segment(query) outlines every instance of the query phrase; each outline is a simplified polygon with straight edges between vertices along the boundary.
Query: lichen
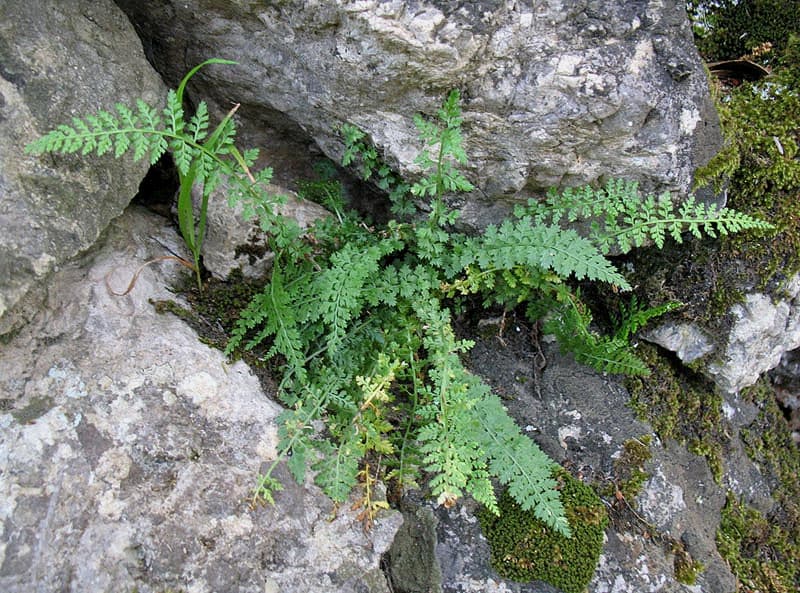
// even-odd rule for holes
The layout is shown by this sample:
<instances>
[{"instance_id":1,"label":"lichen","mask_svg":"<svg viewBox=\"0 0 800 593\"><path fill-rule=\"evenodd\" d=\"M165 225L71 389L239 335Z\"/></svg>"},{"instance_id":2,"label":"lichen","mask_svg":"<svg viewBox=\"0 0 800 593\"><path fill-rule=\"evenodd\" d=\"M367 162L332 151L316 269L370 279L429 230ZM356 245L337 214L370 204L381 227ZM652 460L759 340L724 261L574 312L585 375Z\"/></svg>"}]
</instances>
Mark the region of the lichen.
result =
<instances>
[{"instance_id":1,"label":"lichen","mask_svg":"<svg viewBox=\"0 0 800 593\"><path fill-rule=\"evenodd\" d=\"M545 581L559 588L566 593L581 593L585 590L595 571L603 543L604 530L609 521L604 505L593 489L563 470L557 470L556 476L560 484L560 493L573 534L570 539L552 531L530 511L522 510L506 492L499 499L500 515L496 516L487 511L479 512L479 518L483 531L490 543L492 567L502 576L517 581Z\"/></svg>"}]
</instances>

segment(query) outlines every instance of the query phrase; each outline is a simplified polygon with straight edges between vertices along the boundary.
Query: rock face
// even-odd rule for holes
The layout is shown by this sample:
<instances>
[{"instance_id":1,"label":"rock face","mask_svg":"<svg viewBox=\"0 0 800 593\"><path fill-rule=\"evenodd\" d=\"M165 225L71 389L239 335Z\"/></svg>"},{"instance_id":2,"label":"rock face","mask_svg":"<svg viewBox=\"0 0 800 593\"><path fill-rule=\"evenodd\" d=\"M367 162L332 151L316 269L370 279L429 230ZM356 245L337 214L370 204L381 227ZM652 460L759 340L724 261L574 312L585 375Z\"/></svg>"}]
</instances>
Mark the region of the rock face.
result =
<instances>
[{"instance_id":1,"label":"rock face","mask_svg":"<svg viewBox=\"0 0 800 593\"><path fill-rule=\"evenodd\" d=\"M23 147L42 133L77 116L111 108L115 102L132 103L136 97L159 105L164 95L163 82L144 58L141 43L124 14L109 0L79 0L69 3L47 0L0 3L0 183L0 313L0 336L16 327L37 308L37 299L28 292L43 283L50 273L72 257L90 247L111 219L119 215L135 194L148 163L79 157L24 157Z\"/></svg>"},{"instance_id":2,"label":"rock face","mask_svg":"<svg viewBox=\"0 0 800 593\"><path fill-rule=\"evenodd\" d=\"M620 476L616 465L628 440L652 438L650 459L643 468L649 476L633 502L637 514L625 513L625 505L613 509L597 570L587 590L591 593L726 593L736 590L736 579L717 551L714 540L727 488L758 508L769 509L769 489L756 465L748 460L735 432L753 420L753 410L730 410L732 441L721 486L715 483L706 461L674 442L662 443L653 435L651 427L635 418L627 403L630 395L617 383L560 355L553 345L543 347L547 364L541 373L534 371L528 340L511 325L501 340L480 340L471 355L471 368L486 375L498 393L505 395L509 411L549 455L588 481L613 484ZM475 506L469 500L452 509L432 508L431 503L409 497L403 510L407 519L387 557L388 571L396 593L484 593L555 593L559 590L545 583L517 583L502 578L490 567L490 548L474 516ZM682 584L675 577L675 557L669 545L657 540L662 537L675 541L704 566L693 586ZM641 535L647 523L655 528L659 537Z\"/></svg>"},{"instance_id":3,"label":"rock face","mask_svg":"<svg viewBox=\"0 0 800 593\"><path fill-rule=\"evenodd\" d=\"M496 198L530 195L552 186L578 185L610 176L637 179L647 188L687 191L694 171L719 147L721 140L704 73L681 2L538 2L533 5L505 0L489 2L364 1L356 2L207 3L196 0L117 0L141 34L149 58L172 85L192 66L212 56L236 59L241 65L199 75L195 88L199 98L211 97L221 106L242 102L240 114L250 128L270 126L264 144L280 133L310 138L329 156L338 161L343 147L335 129L345 121L365 129L390 163L411 176L419 169L412 161L419 147L411 116L418 112L433 114L450 88L463 90L464 128L472 180L480 188L475 197ZM484 206L473 200L464 209L466 219L486 223Z\"/></svg>"},{"instance_id":4,"label":"rock face","mask_svg":"<svg viewBox=\"0 0 800 593\"><path fill-rule=\"evenodd\" d=\"M676 353L679 358L686 363L698 361L699 368L714 381L723 392L732 395L755 383L762 374L777 367L785 354L800 347L800 306L797 301L800 294L800 275L796 275L783 285L780 296L773 298L759 292L751 292L745 296L743 302L733 305L730 310L731 325L724 335L716 335L712 338L704 328L695 323L665 323L646 335L647 339Z\"/></svg>"},{"instance_id":5,"label":"rock face","mask_svg":"<svg viewBox=\"0 0 800 593\"><path fill-rule=\"evenodd\" d=\"M192 330L172 315L158 315L148 300L171 297L165 286L176 279L174 264L146 267L131 294L122 298L111 295L107 286L120 291L141 262L163 253L165 245L178 250L180 241L162 219L133 209L113 223L103 248L57 274L49 287L48 308L0 350L0 501L3 539L0 545L0 590L11 593L32 591L157 592L179 590L195 593L289 591L331 591L389 593L378 563L401 521L399 513L389 513L367 537L347 506L335 516L330 501L314 486L297 486L285 472L285 491L277 493L275 507L251 507L251 491L261 464L275 457L277 406L269 400L244 362L229 364L221 353L201 344Z\"/></svg>"},{"instance_id":6,"label":"rock face","mask_svg":"<svg viewBox=\"0 0 800 593\"><path fill-rule=\"evenodd\" d=\"M203 265L209 273L220 279L227 279L233 271L238 270L246 277L262 277L268 272L274 254L269 251L263 232L260 228L258 220L248 220L243 217L243 208L239 205L231 207L226 196L227 185L224 183L211 194L208 204L207 221L207 233L202 245ZM326 209L311 201L301 199L291 191L272 185L268 188L273 194L285 196L285 202L279 206L281 215L295 220L302 229L306 229L318 219L330 215ZM200 191L194 191L193 198L199 211Z\"/></svg>"}]
</instances>

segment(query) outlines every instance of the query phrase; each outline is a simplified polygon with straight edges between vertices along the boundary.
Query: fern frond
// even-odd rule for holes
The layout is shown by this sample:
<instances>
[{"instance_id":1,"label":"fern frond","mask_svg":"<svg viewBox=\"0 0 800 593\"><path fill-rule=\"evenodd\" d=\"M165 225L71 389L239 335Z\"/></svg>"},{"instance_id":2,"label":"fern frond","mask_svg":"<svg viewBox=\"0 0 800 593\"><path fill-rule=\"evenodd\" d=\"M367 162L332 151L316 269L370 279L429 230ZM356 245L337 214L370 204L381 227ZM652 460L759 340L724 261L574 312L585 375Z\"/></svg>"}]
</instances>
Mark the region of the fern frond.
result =
<instances>
[{"instance_id":1,"label":"fern frond","mask_svg":"<svg viewBox=\"0 0 800 593\"><path fill-rule=\"evenodd\" d=\"M614 334L614 339L627 343L632 335L638 331L643 327L651 320L683 306L681 302L668 302L658 306L652 307L647 307L641 304L634 294L628 305L621 305L619 315L611 315L616 328Z\"/></svg>"},{"instance_id":2,"label":"fern frond","mask_svg":"<svg viewBox=\"0 0 800 593\"><path fill-rule=\"evenodd\" d=\"M318 472L314 480L332 500L340 503L345 501L358 482L359 463L364 453L359 449L357 432L354 425L335 447L330 441L320 441L317 445L317 450L322 453L323 457L312 465L313 469Z\"/></svg>"},{"instance_id":3,"label":"fern frond","mask_svg":"<svg viewBox=\"0 0 800 593\"><path fill-rule=\"evenodd\" d=\"M548 306L539 303L529 308L528 316L535 320L539 317L543 308L548 309L542 327L542 331L555 336L562 350L573 354L577 361L604 373L634 375L649 375L650 371L646 364L634 353L628 340L617 337L600 336L588 328L593 318L583 303L565 287L560 286L556 288L557 296L554 300L547 300Z\"/></svg>"},{"instance_id":4,"label":"fern frond","mask_svg":"<svg viewBox=\"0 0 800 593\"><path fill-rule=\"evenodd\" d=\"M612 179L602 188L596 189L589 187L567 189L560 193L551 190L544 203L530 202L527 209L517 209L520 216L527 214L541 224L567 224L582 220L591 222L591 231L588 238L605 255L615 250L622 253L652 243L662 249L667 236L681 244L683 233L688 232L698 238L707 235L713 237L748 230L766 231L774 228L770 224L734 210L698 203L692 195L678 205L667 192L656 197L651 194L642 196L636 182Z\"/></svg>"},{"instance_id":5,"label":"fern frond","mask_svg":"<svg viewBox=\"0 0 800 593\"><path fill-rule=\"evenodd\" d=\"M288 367L300 377L305 377L305 364L304 343L298 323L296 305L291 294L284 287L283 275L276 261L271 280L260 294L256 296L242 312L233 329L231 337L226 348L226 353L231 353L241 345L250 331L260 326L260 330L243 345L246 350L251 350L269 338L273 337L273 343L263 358L268 359L279 353L285 357Z\"/></svg>"},{"instance_id":6,"label":"fern frond","mask_svg":"<svg viewBox=\"0 0 800 593\"><path fill-rule=\"evenodd\" d=\"M531 440L520 433L519 428L506 411L497 397L484 387L484 396L475 404L474 415L479 420L481 430L476 435L490 460L490 471L504 484L508 486L508 491L523 509L532 510L539 519L563 535L569 537L570 529L551 473L556 464Z\"/></svg>"},{"instance_id":7,"label":"fern frond","mask_svg":"<svg viewBox=\"0 0 800 593\"><path fill-rule=\"evenodd\" d=\"M198 143L202 142L206 138L209 125L209 115L207 105L205 101L201 101L198 106L188 125L188 131L191 135L193 140Z\"/></svg>"},{"instance_id":8,"label":"fern frond","mask_svg":"<svg viewBox=\"0 0 800 593\"><path fill-rule=\"evenodd\" d=\"M116 105L117 116L107 111L102 111L84 118L73 118L71 126L62 124L26 146L25 152L29 154L42 154L48 152L67 154L79 152L84 156L93 153L102 156L113 149L115 158L121 157L133 146L135 161L143 158L147 152L151 153L151 162L155 162L168 149L167 138L173 134L161 127L161 120L155 109L139 100L136 114L129 108L121 104Z\"/></svg>"},{"instance_id":9,"label":"fern frond","mask_svg":"<svg viewBox=\"0 0 800 593\"><path fill-rule=\"evenodd\" d=\"M311 313L310 321L321 319L328 329L327 343L330 350L335 351L344 336L351 321L359 315L365 303L363 288L368 278L377 274L378 264L381 254L378 248L373 246L362 251L357 245L348 244L330 257L330 267L314 277L311 293L316 295L318 305Z\"/></svg>"},{"instance_id":10,"label":"fern frond","mask_svg":"<svg viewBox=\"0 0 800 593\"><path fill-rule=\"evenodd\" d=\"M519 266L528 266L552 271L562 278L573 276L579 280L585 279L609 283L623 290L630 290L629 283L592 243L571 229L563 229L559 226L536 224L531 217L525 216L517 220L506 221L500 227L488 226L483 237L467 243L461 254L461 264L464 269L475 262L482 270L511 270Z\"/></svg>"},{"instance_id":11,"label":"fern frond","mask_svg":"<svg viewBox=\"0 0 800 593\"><path fill-rule=\"evenodd\" d=\"M418 436L424 469L434 475L429 482L433 493L441 504L450 505L466 493L483 498L479 501L496 508L496 501L488 477L485 454L473 438L475 419L469 410L476 403L465 379L466 375L457 355L469 347L469 343L456 341L446 312L442 310L433 302L420 303L419 312L426 328L423 340L431 367L429 372L432 384L426 391L430 403L420 408L419 413L427 422L420 428Z\"/></svg>"}]
</instances>

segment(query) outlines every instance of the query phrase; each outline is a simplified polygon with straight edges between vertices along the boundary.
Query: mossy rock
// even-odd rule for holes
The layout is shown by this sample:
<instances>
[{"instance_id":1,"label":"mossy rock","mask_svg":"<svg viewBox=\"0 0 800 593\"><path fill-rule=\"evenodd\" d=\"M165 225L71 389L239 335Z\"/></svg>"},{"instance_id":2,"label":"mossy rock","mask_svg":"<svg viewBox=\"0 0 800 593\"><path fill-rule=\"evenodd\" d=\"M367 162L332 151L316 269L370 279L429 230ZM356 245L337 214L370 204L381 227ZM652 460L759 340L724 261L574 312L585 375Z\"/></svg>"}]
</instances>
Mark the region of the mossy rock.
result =
<instances>
[{"instance_id":1,"label":"mossy rock","mask_svg":"<svg viewBox=\"0 0 800 593\"><path fill-rule=\"evenodd\" d=\"M530 511L523 510L506 491L499 499L500 516L496 516L487 511L479 513L480 524L490 544L492 566L501 576L518 581L545 581L559 588L566 593L581 593L585 591L596 569L604 538L604 530L609 521L604 505L594 490L563 470L558 470L555 475L561 485L560 493L572 531L572 538L567 538L551 530Z\"/></svg>"}]
</instances>

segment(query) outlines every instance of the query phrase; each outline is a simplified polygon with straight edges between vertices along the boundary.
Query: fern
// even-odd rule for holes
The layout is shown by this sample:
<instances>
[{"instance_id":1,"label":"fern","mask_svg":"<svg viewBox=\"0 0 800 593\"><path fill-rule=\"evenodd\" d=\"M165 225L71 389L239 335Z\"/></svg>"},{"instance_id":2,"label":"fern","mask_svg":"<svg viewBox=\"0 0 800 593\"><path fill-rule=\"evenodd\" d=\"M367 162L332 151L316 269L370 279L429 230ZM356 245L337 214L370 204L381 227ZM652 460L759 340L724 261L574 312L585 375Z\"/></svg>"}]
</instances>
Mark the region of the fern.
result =
<instances>
[{"instance_id":1,"label":"fern","mask_svg":"<svg viewBox=\"0 0 800 593\"><path fill-rule=\"evenodd\" d=\"M563 535L569 536L570 531L552 474L554 462L546 456L536 444L527 437L521 434L518 426L508 415L498 397L493 394L484 386L479 385L484 394L475 407L475 415L480 423L480 431L474 435L484 449L489 460L491 473L503 484L508 486L509 493L525 510L533 510L537 517Z\"/></svg>"},{"instance_id":2,"label":"fern","mask_svg":"<svg viewBox=\"0 0 800 593\"><path fill-rule=\"evenodd\" d=\"M194 269L198 288L202 290L201 267L201 252L205 235L208 201L213 191L225 180L263 207L258 212L268 219L267 210L273 211L277 201L265 190L272 172L267 168L255 176L249 171L258 153L254 148L240 153L235 146L236 129L233 118L237 105L228 113L210 134L208 107L202 100L187 123L183 107L184 91L190 79L203 67L213 64L236 64L231 60L209 59L190 70L181 81L177 90L168 91L165 107L160 110L138 99L135 110L122 104L115 105L116 112L102 110L94 115L72 119L71 125L61 125L27 145L25 151L31 154L54 153L70 154L79 152L83 156L95 153L100 156L113 151L114 158L119 158L132 151L134 162L148 156L152 166L166 153L171 153L178 172L179 186L177 205L179 228L194 261L189 266ZM192 199L192 187L201 187L201 203L197 210Z\"/></svg>"},{"instance_id":3,"label":"fern","mask_svg":"<svg viewBox=\"0 0 800 593\"><path fill-rule=\"evenodd\" d=\"M554 225L535 224L530 216L525 216L517 220L504 222L500 227L489 226L482 237L466 242L460 250L460 264L463 269L475 264L483 271L511 270L520 266L552 272L561 278L575 277L578 281L584 279L609 283L623 290L630 290L628 282L602 254L592 242L580 236L572 229L563 229Z\"/></svg>"},{"instance_id":4,"label":"fern","mask_svg":"<svg viewBox=\"0 0 800 593\"><path fill-rule=\"evenodd\" d=\"M342 501L361 478L367 500L373 477L366 467L383 468L383 477L404 486L415 485L423 474L432 495L446 507L467 494L497 513L496 480L521 506L564 535L571 533L553 476L553 463L517 426L488 386L465 369L460 358L472 345L455 337L449 309L467 295L481 295L485 303L511 307L526 303L528 314L580 361L608 373L645 374L649 371L630 346L630 339L644 324L678 305L644 308L634 301L620 312L613 335L603 335L594 330L592 316L574 282L603 283L615 291L630 291L630 284L606 256L611 249L624 250L651 240L660 246L668 235L680 241L682 232L727 233L742 227L763 228L763 224L730 211L716 211L689 201L677 207L666 197L641 199L635 185L614 180L602 190L585 188L550 194L543 203L532 202L514 218L472 237L452 230L458 214L447 206L446 194L473 189L458 167L465 163L458 92L451 93L434 118L414 117L422 142L417 162L425 173L413 183L404 182L384 164L361 130L343 125L345 163L389 194L397 218L380 227L369 226L347 208L337 185L329 178L303 185L304 194L327 205L333 212L302 235L246 195L242 197L268 230L276 256L271 281L240 316L227 351L267 343L267 358L280 354L286 365L279 396L292 410L286 414L279 458L259 482L258 494L268 500L275 482L270 472L283 457L297 479L304 477L300 462L315 468L315 481L336 501ZM417 213L414 200L428 200L427 217ZM588 220L589 232L582 234L567 225ZM324 422L324 430L318 433L309 428L316 419Z\"/></svg>"},{"instance_id":5,"label":"fern","mask_svg":"<svg viewBox=\"0 0 800 593\"><path fill-rule=\"evenodd\" d=\"M715 237L752 229L763 231L773 229L772 225L735 210L699 203L690 195L682 204L675 203L667 192L656 198L652 195L641 196L636 182L612 179L601 190L588 187L564 190L561 194L551 191L544 203L531 201L526 209L518 209L519 216L528 215L541 224L572 223L583 220L590 221L590 232L588 238L604 255L615 251L624 253L652 242L660 249L668 236L680 244L683 240L683 234L687 232L698 238L704 235Z\"/></svg>"}]
</instances>

